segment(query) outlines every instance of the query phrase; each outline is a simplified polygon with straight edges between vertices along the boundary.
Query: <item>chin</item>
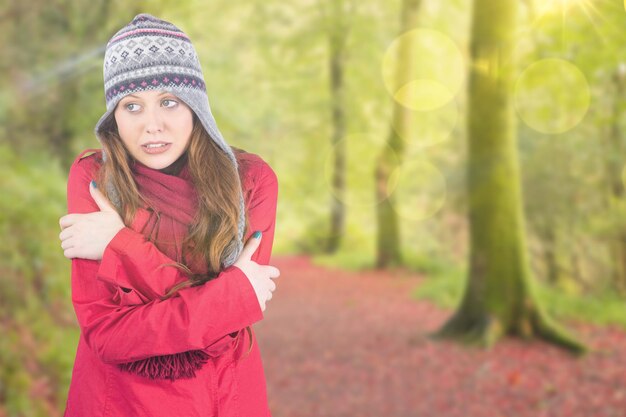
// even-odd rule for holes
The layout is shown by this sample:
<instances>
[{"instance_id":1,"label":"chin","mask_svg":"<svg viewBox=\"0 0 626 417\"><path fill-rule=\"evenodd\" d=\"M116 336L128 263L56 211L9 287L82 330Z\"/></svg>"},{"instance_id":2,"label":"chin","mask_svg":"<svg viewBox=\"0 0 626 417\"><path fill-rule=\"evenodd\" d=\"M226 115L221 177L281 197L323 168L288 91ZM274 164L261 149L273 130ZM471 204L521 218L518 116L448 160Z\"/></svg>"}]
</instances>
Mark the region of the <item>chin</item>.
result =
<instances>
[{"instance_id":1,"label":"chin","mask_svg":"<svg viewBox=\"0 0 626 417\"><path fill-rule=\"evenodd\" d=\"M151 169L160 170L168 167L174 163L178 159L174 158L161 159L159 158L140 158L142 159L137 159L140 163Z\"/></svg>"}]
</instances>

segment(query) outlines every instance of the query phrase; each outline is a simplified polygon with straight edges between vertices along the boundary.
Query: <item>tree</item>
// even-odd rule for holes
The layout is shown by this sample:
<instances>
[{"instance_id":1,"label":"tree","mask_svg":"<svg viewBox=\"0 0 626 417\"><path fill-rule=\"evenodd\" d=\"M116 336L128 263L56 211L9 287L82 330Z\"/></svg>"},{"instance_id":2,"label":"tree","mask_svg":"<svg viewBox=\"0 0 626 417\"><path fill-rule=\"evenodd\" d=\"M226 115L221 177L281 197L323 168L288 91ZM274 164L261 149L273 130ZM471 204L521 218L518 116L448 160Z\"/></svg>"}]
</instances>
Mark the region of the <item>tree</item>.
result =
<instances>
[{"instance_id":1,"label":"tree","mask_svg":"<svg viewBox=\"0 0 626 417\"><path fill-rule=\"evenodd\" d=\"M331 204L331 227L325 251L330 254L336 251L340 244L340 238L343 234L345 221L345 205L339 196L345 195L346 143L344 139L346 122L345 121L345 96L344 75L346 40L350 30L345 16L351 14L344 11L344 0L331 1L329 5L331 10L325 18L328 23L329 59L329 67L331 98L331 107L333 131L331 140L334 151L332 186L334 191ZM353 8L353 4L349 1L346 6ZM320 3L323 12L324 4Z\"/></svg>"},{"instance_id":2,"label":"tree","mask_svg":"<svg viewBox=\"0 0 626 417\"><path fill-rule=\"evenodd\" d=\"M404 151L404 141L393 127L391 127L387 143L378 158L375 173L375 178L377 201L381 201L377 207L377 239L376 266L381 268L393 265L401 265L403 261L401 255L398 225L398 216L394 208L394 195L388 191L389 178L401 162ZM401 34L416 26L419 7L421 0L403 0L400 19L401 23ZM398 50L397 79L402 80L408 78L402 74L410 74L414 59L411 55L411 36L406 42L402 42ZM392 117L395 119L391 126L400 126L410 122L410 111L403 105L395 100Z\"/></svg>"},{"instance_id":3,"label":"tree","mask_svg":"<svg viewBox=\"0 0 626 417\"><path fill-rule=\"evenodd\" d=\"M612 209L621 219L626 212L625 191L621 173L623 168L624 142L620 124L621 116L624 111L624 97L626 90L626 64L620 64L613 74L614 94L610 132L606 138L606 147L608 151L605 160L606 175L610 191L608 201ZM614 288L622 295L626 295L626 231L623 224L619 224L618 218L618 226L609 243L612 256L612 279Z\"/></svg>"},{"instance_id":4,"label":"tree","mask_svg":"<svg viewBox=\"0 0 626 417\"><path fill-rule=\"evenodd\" d=\"M438 336L456 338L489 346L503 335L513 335L525 337L539 337L577 352L583 352L586 348L549 319L534 295L526 249L525 230L520 182L520 170L517 157L515 124L512 103L512 87L514 64L514 40L518 2L514 0L475 0L473 9L471 39L471 62L468 104L468 190L470 237L469 274L464 296L458 309L437 333Z\"/></svg>"}]
</instances>

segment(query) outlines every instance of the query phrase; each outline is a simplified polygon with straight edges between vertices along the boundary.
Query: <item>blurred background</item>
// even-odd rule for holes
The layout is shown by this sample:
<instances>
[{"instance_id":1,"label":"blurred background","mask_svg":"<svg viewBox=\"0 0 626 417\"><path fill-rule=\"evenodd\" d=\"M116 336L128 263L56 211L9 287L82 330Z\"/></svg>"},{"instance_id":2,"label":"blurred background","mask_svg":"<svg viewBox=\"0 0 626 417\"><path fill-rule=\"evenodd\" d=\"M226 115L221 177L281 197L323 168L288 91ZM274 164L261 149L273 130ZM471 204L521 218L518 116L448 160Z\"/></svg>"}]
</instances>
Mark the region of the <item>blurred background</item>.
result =
<instances>
[{"instance_id":1,"label":"blurred background","mask_svg":"<svg viewBox=\"0 0 626 417\"><path fill-rule=\"evenodd\" d=\"M60 248L58 219L66 213L66 180L71 161L84 149L100 147L92 131L104 108L102 63L106 41L138 13L147 12L174 23L190 36L201 58L211 106L221 131L230 144L258 154L273 167L279 179L279 202L272 260L282 271L277 297L270 303L258 337L265 346L269 395L274 416L319 415L536 415L492 405L489 410L463 414L462 408L430 414L410 407L410 391L406 399L360 395L343 409L332 406L351 394L340 393L330 398L284 387L298 386L298 378L285 382L290 368L277 368L293 357L281 356L271 348L275 342L269 328L278 325L322 330L305 316L291 321L289 307L280 299L280 285L315 303L315 291L336 295L333 278L345 272L349 284L370 283L360 290L384 293L402 288L403 302L419 321L418 309L410 306L433 306L440 313L431 325L407 324L413 327L413 337L437 330L458 307L468 278L468 258L470 251L467 183L469 86L471 71L489 73L505 66L511 72L509 97L515 121L510 128L518 156L529 280L535 288L535 301L549 316L578 329L578 339L596 347L605 343L620 350L613 359L622 364L626 331L626 12L621 0L275 0L162 1L3 0L0 3L0 416L62 416L79 333L70 298L69 263ZM506 11L500 4L516 3L515 24L494 43L505 42L516 61L500 63L499 55L472 56L471 29L474 10L495 21ZM608 408L585 416L624 415L626 376L613 373L609 380L596 375L598 389L610 393L601 403ZM295 362L310 354L310 346L293 334L280 342L289 344ZM326 365L323 357L300 377L316 384L329 386L315 370ZM581 329L612 329L612 342L596 341ZM563 402L545 406L541 415L579 415L562 412ZM366 304L366 311L383 317L393 305ZM385 361L354 364L346 371L387 366ZM399 342L400 356L423 345ZM324 325L360 326L356 315L354 321L323 322ZM507 396L504 386L496 383L491 388ZM300 279L308 285L287 287ZM352 293L351 301L368 294ZM408 387L416 374L405 376ZM380 330L394 325L379 322Z\"/></svg>"}]
</instances>

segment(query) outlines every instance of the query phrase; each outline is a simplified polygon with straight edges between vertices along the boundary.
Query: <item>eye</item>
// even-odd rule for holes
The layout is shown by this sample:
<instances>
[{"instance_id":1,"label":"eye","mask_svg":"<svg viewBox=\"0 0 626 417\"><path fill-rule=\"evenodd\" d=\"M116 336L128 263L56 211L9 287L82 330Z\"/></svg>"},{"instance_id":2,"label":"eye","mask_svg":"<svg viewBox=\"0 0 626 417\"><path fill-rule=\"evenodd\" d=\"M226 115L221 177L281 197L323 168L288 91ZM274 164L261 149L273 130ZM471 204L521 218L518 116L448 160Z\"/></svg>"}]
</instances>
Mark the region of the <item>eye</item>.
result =
<instances>
[{"instance_id":1,"label":"eye","mask_svg":"<svg viewBox=\"0 0 626 417\"><path fill-rule=\"evenodd\" d=\"M135 103L128 103L123 106L129 111L132 112L137 112L139 109L139 105Z\"/></svg>"},{"instance_id":2,"label":"eye","mask_svg":"<svg viewBox=\"0 0 626 417\"><path fill-rule=\"evenodd\" d=\"M166 108L171 108L175 107L178 103L176 100L170 99L169 98L163 100L162 103Z\"/></svg>"}]
</instances>

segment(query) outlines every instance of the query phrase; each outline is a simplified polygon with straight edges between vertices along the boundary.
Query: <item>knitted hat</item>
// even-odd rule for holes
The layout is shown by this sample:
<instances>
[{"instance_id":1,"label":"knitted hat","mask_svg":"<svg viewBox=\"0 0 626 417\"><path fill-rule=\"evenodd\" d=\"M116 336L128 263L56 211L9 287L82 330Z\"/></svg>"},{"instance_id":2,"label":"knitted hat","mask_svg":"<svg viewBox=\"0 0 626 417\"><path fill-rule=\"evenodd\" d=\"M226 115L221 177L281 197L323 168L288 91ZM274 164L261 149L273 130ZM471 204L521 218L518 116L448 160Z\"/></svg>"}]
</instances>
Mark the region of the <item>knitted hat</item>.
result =
<instances>
[{"instance_id":1,"label":"knitted hat","mask_svg":"<svg viewBox=\"0 0 626 417\"><path fill-rule=\"evenodd\" d=\"M188 36L173 24L144 13L134 17L131 22L118 31L107 43L103 68L106 111L96 124L94 131L97 137L101 142L100 129L105 119L111 115L122 98L137 91L156 90L170 92L186 103L196 115L211 138L232 161L237 170L238 164L232 149L227 145L220 132L211 111L201 67L196 51ZM236 260L243 247L243 233L245 225L245 209L243 195L240 191L240 214L238 224L238 239L230 245L223 263L225 267L232 265ZM116 191L107 183L112 202L119 207Z\"/></svg>"}]
</instances>

